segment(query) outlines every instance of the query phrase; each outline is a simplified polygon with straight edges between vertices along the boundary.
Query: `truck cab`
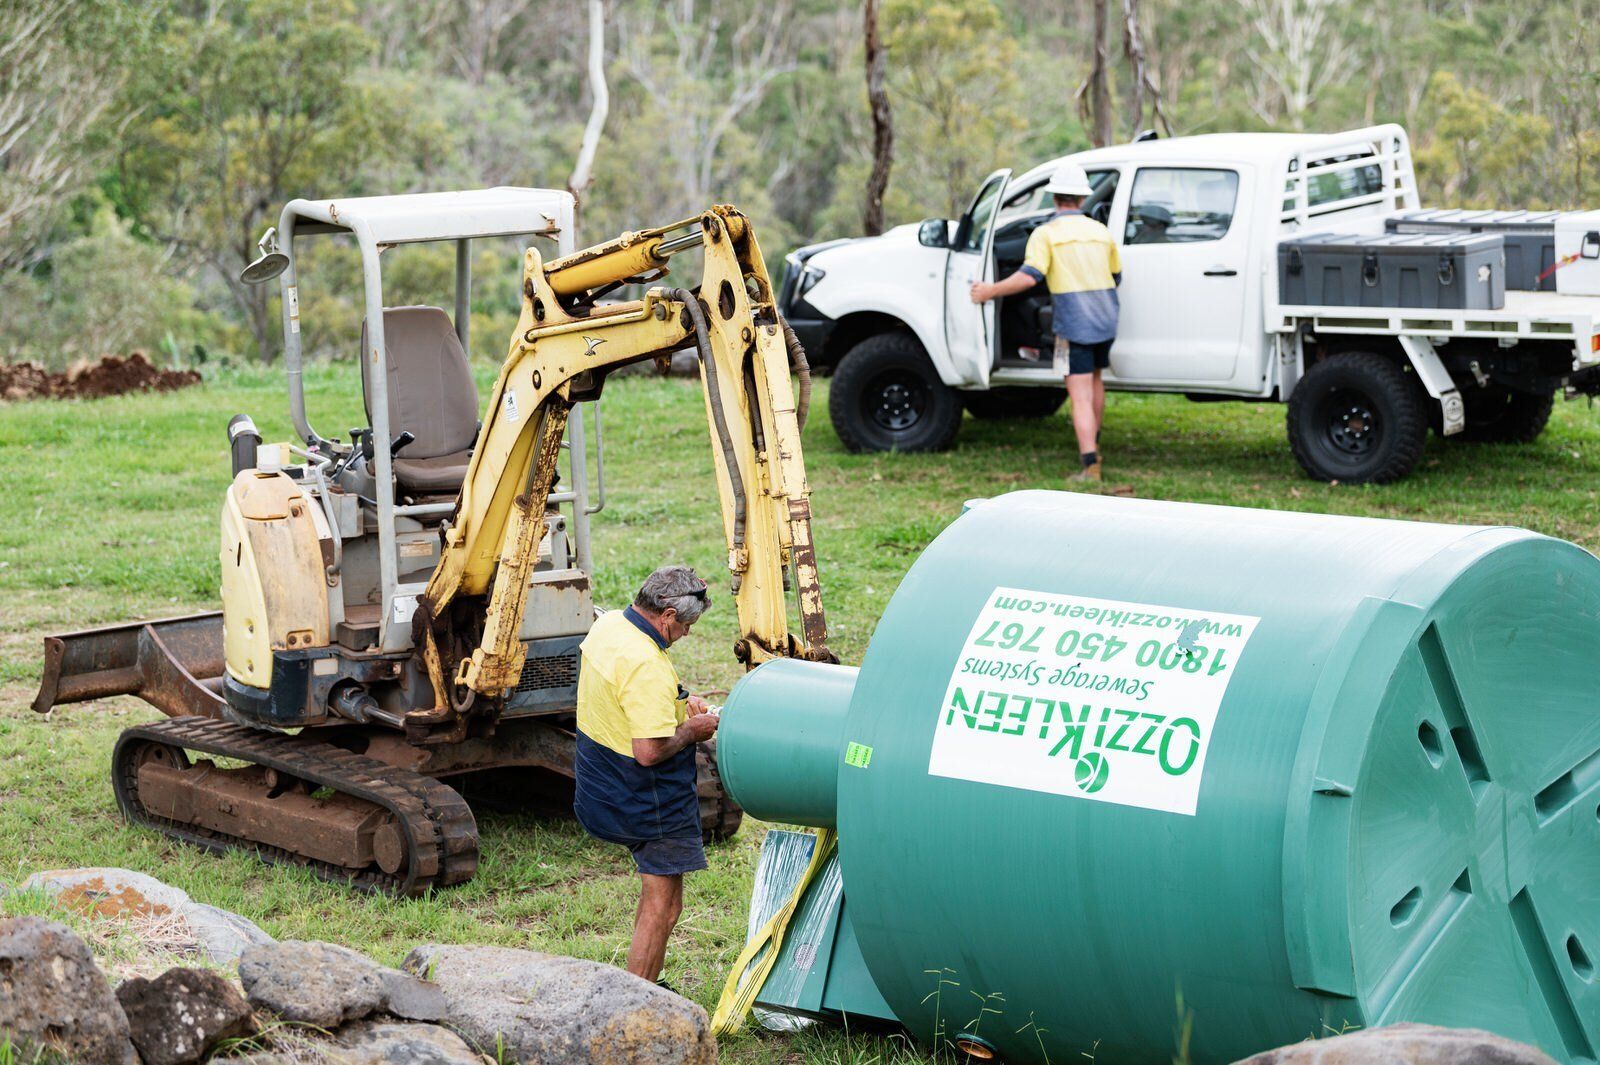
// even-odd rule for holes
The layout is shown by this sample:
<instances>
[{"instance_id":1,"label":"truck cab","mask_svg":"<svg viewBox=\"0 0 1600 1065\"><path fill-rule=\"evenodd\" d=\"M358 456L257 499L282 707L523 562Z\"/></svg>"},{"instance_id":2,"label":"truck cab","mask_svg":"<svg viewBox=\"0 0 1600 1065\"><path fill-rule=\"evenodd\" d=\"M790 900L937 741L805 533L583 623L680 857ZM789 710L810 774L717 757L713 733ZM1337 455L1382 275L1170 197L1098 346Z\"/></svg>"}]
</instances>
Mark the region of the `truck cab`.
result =
<instances>
[{"instance_id":1,"label":"truck cab","mask_svg":"<svg viewBox=\"0 0 1600 1065\"><path fill-rule=\"evenodd\" d=\"M1302 377L1326 357L1355 349L1388 360L1408 381L1405 401L1380 419L1398 430L1415 421L1451 436L1464 431L1468 406L1479 408L1481 430L1517 406L1523 435L1559 387L1593 385L1595 331L1600 299L1513 292L1499 311L1441 322L1438 315L1346 315L1332 307L1287 307L1279 299L1279 243L1309 233L1383 234L1388 219L1419 208L1408 138L1401 126L1385 125L1338 134L1225 133L1132 142L1050 160L1020 174L998 169L983 180L962 216L899 227L880 236L802 248L790 256L784 310L819 366L835 368L832 405L835 426L846 446L862 450L942 448L953 440L964 410L983 418L1049 415L1064 402L1063 380L1050 369L1050 300L1043 286L980 306L969 299L969 284L1009 276L1021 263L1028 235L1054 213L1044 184L1065 161L1083 166L1094 190L1082 210L1108 227L1121 248L1120 322L1105 383L1112 390L1183 393L1193 398L1289 401ZM1401 454L1357 460L1355 453L1318 456L1311 444L1294 449L1312 476L1346 481L1402 477L1422 445L1409 427ZM1357 409L1353 424L1376 424L1380 397ZM1328 421L1317 447L1352 437ZM1305 416L1326 421L1339 413L1318 409ZM1373 452L1374 437L1366 432L1362 454Z\"/></svg>"}]
</instances>

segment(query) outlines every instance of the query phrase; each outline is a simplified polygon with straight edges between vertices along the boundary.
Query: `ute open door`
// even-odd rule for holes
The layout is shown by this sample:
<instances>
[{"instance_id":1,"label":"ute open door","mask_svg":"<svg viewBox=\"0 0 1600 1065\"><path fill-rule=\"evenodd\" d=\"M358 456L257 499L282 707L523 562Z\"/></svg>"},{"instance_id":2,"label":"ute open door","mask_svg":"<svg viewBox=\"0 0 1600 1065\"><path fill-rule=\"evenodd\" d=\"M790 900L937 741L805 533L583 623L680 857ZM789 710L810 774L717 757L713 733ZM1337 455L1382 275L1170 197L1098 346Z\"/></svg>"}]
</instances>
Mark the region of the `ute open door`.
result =
<instances>
[{"instance_id":1,"label":"ute open door","mask_svg":"<svg viewBox=\"0 0 1600 1065\"><path fill-rule=\"evenodd\" d=\"M996 326L996 300L978 306L971 302L969 289L973 282L994 281L993 241L996 217L1012 172L1008 167L994 172L986 178L968 209L957 222L947 257L945 276L945 338L952 365L961 384L980 387L988 384L993 358L993 349Z\"/></svg>"}]
</instances>

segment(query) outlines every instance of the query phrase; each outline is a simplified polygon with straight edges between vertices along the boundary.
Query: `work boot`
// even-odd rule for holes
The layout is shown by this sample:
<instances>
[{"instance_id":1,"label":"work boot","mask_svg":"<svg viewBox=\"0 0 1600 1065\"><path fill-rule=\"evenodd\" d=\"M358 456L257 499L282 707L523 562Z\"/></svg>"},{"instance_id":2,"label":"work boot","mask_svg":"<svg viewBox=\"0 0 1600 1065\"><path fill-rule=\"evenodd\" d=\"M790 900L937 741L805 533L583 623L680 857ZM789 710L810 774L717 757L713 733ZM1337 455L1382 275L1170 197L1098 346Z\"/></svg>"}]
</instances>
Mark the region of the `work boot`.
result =
<instances>
[{"instance_id":1,"label":"work boot","mask_svg":"<svg viewBox=\"0 0 1600 1065\"><path fill-rule=\"evenodd\" d=\"M1095 461L1069 477L1068 482L1072 485L1083 483L1092 483L1097 484L1102 481L1102 467L1100 461Z\"/></svg>"}]
</instances>

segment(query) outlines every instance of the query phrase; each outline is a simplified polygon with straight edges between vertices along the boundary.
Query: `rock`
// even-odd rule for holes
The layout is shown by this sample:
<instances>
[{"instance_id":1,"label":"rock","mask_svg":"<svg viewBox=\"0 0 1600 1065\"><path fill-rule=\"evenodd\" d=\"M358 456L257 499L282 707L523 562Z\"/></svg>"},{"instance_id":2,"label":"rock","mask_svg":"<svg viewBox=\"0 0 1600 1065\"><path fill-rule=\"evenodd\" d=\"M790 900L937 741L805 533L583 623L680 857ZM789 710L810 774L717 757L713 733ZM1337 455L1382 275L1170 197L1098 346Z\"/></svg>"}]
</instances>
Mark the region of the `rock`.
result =
<instances>
[{"instance_id":1,"label":"rock","mask_svg":"<svg viewBox=\"0 0 1600 1065\"><path fill-rule=\"evenodd\" d=\"M200 1061L223 1040L247 1035L256 1030L252 1011L240 992L226 979L211 970L174 968L153 980L132 978L119 985L115 994L127 1017L131 1039L145 1065L184 1065Z\"/></svg>"},{"instance_id":2,"label":"rock","mask_svg":"<svg viewBox=\"0 0 1600 1065\"><path fill-rule=\"evenodd\" d=\"M179 911L207 960L212 964L225 965L237 961L245 949L254 946L273 944L275 940L250 920L237 914L206 904L191 901L180 907Z\"/></svg>"},{"instance_id":3,"label":"rock","mask_svg":"<svg viewBox=\"0 0 1600 1065\"><path fill-rule=\"evenodd\" d=\"M180 916L206 961L221 965L236 962L246 947L273 943L273 938L245 917L193 900L186 892L145 874L120 868L86 868L49 871L35 874L23 883L22 889L40 889L66 907L94 917L151 916Z\"/></svg>"},{"instance_id":4,"label":"rock","mask_svg":"<svg viewBox=\"0 0 1600 1065\"><path fill-rule=\"evenodd\" d=\"M571 1063L679 1063L697 1065L716 1062L716 1046L705 1011L692 1002L613 966L509 948L428 944L412 950L402 967L437 983L447 999L447 1022L480 1047L504 1047L505 1055L526 1065L567 1065Z\"/></svg>"},{"instance_id":5,"label":"rock","mask_svg":"<svg viewBox=\"0 0 1600 1065\"><path fill-rule=\"evenodd\" d=\"M328 1028L365 1017L384 1005L384 989L376 963L350 949L328 943L289 941L247 948L239 961L239 977L250 1004L273 1011L290 1021Z\"/></svg>"},{"instance_id":6,"label":"rock","mask_svg":"<svg viewBox=\"0 0 1600 1065\"><path fill-rule=\"evenodd\" d=\"M439 1021L445 1019L447 1006L444 992L435 984L396 969L381 969L379 974L384 996L384 1009L395 1016L414 1021Z\"/></svg>"},{"instance_id":7,"label":"rock","mask_svg":"<svg viewBox=\"0 0 1600 1065\"><path fill-rule=\"evenodd\" d=\"M87 944L64 925L35 917L0 918L0 1029L25 1047L44 1046L73 1061L98 1065L137 1065L138 1059L130 1039L127 1019L103 974L97 969Z\"/></svg>"},{"instance_id":8,"label":"rock","mask_svg":"<svg viewBox=\"0 0 1600 1065\"><path fill-rule=\"evenodd\" d=\"M1552 1059L1538 1049L1482 1030L1444 1028L1421 1024L1405 1023L1293 1044L1254 1055L1238 1065L1555 1065Z\"/></svg>"},{"instance_id":9,"label":"rock","mask_svg":"<svg viewBox=\"0 0 1600 1065\"><path fill-rule=\"evenodd\" d=\"M443 1027L430 1024L400 1024L367 1021L351 1025L341 1030L338 1037L344 1051L334 1055L341 1065L482 1065L484 1059L470 1048L462 1039Z\"/></svg>"},{"instance_id":10,"label":"rock","mask_svg":"<svg viewBox=\"0 0 1600 1065\"><path fill-rule=\"evenodd\" d=\"M191 901L187 893L145 874L118 868L83 868L41 872L29 877L21 886L21 890L40 889L66 907L91 916L108 917L127 915L163 916L177 911Z\"/></svg>"}]
</instances>

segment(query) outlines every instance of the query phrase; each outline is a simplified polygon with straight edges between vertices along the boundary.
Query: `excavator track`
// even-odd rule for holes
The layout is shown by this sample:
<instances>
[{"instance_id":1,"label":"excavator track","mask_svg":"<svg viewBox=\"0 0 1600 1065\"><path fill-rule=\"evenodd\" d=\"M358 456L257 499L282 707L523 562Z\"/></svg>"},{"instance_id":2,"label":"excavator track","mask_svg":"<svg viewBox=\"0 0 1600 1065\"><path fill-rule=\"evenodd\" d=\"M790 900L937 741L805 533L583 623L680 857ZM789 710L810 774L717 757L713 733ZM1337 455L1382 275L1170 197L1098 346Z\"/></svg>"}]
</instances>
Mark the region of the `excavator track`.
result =
<instances>
[{"instance_id":1,"label":"excavator track","mask_svg":"<svg viewBox=\"0 0 1600 1065\"><path fill-rule=\"evenodd\" d=\"M202 717L177 717L123 731L113 752L113 786L119 806L130 822L154 828L173 838L219 853L233 849L252 852L266 863L304 867L320 877L364 891L411 896L469 881L478 867L478 831L468 804L454 789L438 780L313 740L259 730ZM245 767L219 768L210 757L248 762ZM259 828L263 840L227 830L231 827ZM207 757L192 761L188 752Z\"/></svg>"}]
</instances>

